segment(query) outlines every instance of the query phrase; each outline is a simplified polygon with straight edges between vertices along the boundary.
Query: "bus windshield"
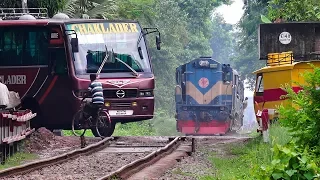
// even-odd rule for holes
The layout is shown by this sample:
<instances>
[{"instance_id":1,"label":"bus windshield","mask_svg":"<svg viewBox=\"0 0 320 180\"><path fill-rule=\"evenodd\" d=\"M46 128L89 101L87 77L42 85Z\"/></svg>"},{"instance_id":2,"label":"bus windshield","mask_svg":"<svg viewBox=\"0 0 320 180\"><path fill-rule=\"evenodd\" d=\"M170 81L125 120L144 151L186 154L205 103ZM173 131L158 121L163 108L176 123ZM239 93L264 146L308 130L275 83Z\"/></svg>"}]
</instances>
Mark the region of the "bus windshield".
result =
<instances>
[{"instance_id":1,"label":"bus windshield","mask_svg":"<svg viewBox=\"0 0 320 180\"><path fill-rule=\"evenodd\" d=\"M74 30L77 34L79 45L79 52L73 53L75 70L77 75L84 75L90 73L96 73L103 61L106 55L106 51L113 51L116 58L111 62L108 61L102 68L101 73L128 72L132 72L125 64L129 66L137 72L151 72L150 63L149 61L145 42L143 36L140 42L138 41L141 34L141 29L138 23L111 23L105 22L103 23L93 23L71 24L66 25L67 30ZM140 56L138 51L141 47L141 52ZM123 64L119 61L125 62Z\"/></svg>"}]
</instances>

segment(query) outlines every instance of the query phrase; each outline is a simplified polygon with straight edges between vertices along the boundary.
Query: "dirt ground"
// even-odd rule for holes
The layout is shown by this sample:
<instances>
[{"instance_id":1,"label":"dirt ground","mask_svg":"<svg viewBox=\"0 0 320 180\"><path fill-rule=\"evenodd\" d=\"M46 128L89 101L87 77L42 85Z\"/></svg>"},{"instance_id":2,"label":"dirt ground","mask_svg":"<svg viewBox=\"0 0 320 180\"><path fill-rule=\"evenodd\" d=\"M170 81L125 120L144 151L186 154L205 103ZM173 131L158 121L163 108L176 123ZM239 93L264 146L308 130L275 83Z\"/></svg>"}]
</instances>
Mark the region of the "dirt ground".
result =
<instances>
[{"instance_id":1,"label":"dirt ground","mask_svg":"<svg viewBox=\"0 0 320 180\"><path fill-rule=\"evenodd\" d=\"M161 180L197 180L201 177L209 176L211 177L215 177L212 164L209 162L208 158L209 154L213 152L218 155L227 156L225 149L226 145L234 143L244 143L248 139L243 137L241 138L228 138L228 137L220 139L216 139L215 137L201 137L196 139L196 151L190 156L186 157L179 162L172 168L166 172L163 176L158 179Z\"/></svg>"},{"instance_id":2,"label":"dirt ground","mask_svg":"<svg viewBox=\"0 0 320 180\"><path fill-rule=\"evenodd\" d=\"M40 159L45 158L51 157L70 151L80 148L81 142L80 144L80 139L79 137L71 136L58 136L54 135L51 131L45 128L39 128L38 130L31 134L31 135L25 143L25 151L28 152L33 153L38 155ZM98 138L86 138L87 144L92 144L97 142L102 139Z\"/></svg>"}]
</instances>

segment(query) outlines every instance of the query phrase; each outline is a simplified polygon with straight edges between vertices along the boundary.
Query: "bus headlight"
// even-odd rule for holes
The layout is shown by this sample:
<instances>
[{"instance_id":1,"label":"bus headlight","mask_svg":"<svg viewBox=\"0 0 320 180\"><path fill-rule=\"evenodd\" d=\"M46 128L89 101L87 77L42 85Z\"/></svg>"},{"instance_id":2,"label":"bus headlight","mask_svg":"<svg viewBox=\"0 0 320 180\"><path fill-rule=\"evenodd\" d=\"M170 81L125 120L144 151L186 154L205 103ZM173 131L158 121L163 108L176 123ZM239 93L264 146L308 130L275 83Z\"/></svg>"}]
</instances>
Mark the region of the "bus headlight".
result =
<instances>
[{"instance_id":1,"label":"bus headlight","mask_svg":"<svg viewBox=\"0 0 320 180\"><path fill-rule=\"evenodd\" d=\"M105 106L108 107L110 107L110 102L105 102Z\"/></svg>"},{"instance_id":2,"label":"bus headlight","mask_svg":"<svg viewBox=\"0 0 320 180\"><path fill-rule=\"evenodd\" d=\"M148 92L145 92L145 96L152 96L152 93L150 91L146 91Z\"/></svg>"}]
</instances>

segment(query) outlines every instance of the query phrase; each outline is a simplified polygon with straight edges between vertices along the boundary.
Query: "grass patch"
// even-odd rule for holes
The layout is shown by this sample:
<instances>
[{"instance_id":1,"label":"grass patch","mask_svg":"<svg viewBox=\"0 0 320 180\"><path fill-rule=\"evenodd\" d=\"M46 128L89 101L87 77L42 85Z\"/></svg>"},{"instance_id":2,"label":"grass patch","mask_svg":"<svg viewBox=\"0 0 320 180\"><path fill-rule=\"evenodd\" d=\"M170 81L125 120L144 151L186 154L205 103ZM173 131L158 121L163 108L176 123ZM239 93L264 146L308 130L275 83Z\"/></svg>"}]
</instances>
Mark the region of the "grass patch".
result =
<instances>
[{"instance_id":1,"label":"grass patch","mask_svg":"<svg viewBox=\"0 0 320 180\"><path fill-rule=\"evenodd\" d=\"M19 153L14 154L12 157L8 158L7 162L3 165L0 165L0 170L6 169L11 167L20 165L24 162L30 160L38 159L36 158L39 157L35 154L22 152L17 152Z\"/></svg>"},{"instance_id":2,"label":"grass patch","mask_svg":"<svg viewBox=\"0 0 320 180\"><path fill-rule=\"evenodd\" d=\"M71 131L73 130L63 130L63 135L66 136L74 136L73 132ZM94 136L91 130L86 130L86 131L84 136L89 137L94 137Z\"/></svg>"},{"instance_id":3,"label":"grass patch","mask_svg":"<svg viewBox=\"0 0 320 180\"><path fill-rule=\"evenodd\" d=\"M245 143L241 144L234 144L225 146L225 150L227 154L223 156L211 153L209 156L209 160L212 164L214 168L213 170L215 173L215 177L208 176L199 178L202 180L212 178L214 179L225 180L244 179L249 180L253 179L251 175L251 171L256 165L260 166L263 165L270 164L272 159L272 152L271 150L272 144L275 143L282 145L288 142L291 138L288 134L286 129L277 125L273 125L270 129L270 138L273 143L269 143L264 143L261 136L252 139Z\"/></svg>"},{"instance_id":4,"label":"grass patch","mask_svg":"<svg viewBox=\"0 0 320 180\"><path fill-rule=\"evenodd\" d=\"M156 135L156 134L151 123L147 121L143 121L139 122L135 122L123 124L117 123L113 136L151 136Z\"/></svg>"},{"instance_id":5,"label":"grass patch","mask_svg":"<svg viewBox=\"0 0 320 180\"><path fill-rule=\"evenodd\" d=\"M147 123L149 122L142 121L141 122L137 122L129 123L125 124L117 123L114 131L113 136L149 136L156 135L151 124L151 126ZM72 130L63 130L63 135L66 136L74 136ZM86 130L86 132L84 136L89 137L94 137L94 136L91 130Z\"/></svg>"}]
</instances>

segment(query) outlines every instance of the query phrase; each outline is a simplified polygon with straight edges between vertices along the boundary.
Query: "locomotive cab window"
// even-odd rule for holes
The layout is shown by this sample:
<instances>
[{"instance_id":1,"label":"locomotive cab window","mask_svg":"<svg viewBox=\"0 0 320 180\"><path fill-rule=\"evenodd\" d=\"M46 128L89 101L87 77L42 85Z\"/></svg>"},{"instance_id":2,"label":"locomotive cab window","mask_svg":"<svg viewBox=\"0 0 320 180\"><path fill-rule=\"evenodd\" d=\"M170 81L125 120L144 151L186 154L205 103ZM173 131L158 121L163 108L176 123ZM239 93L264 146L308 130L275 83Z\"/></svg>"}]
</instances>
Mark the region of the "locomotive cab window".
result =
<instances>
[{"instance_id":1,"label":"locomotive cab window","mask_svg":"<svg viewBox=\"0 0 320 180\"><path fill-rule=\"evenodd\" d=\"M232 76L231 72L226 72L224 73L223 74L223 81L225 82L229 81L230 82L232 78Z\"/></svg>"},{"instance_id":2,"label":"locomotive cab window","mask_svg":"<svg viewBox=\"0 0 320 180\"><path fill-rule=\"evenodd\" d=\"M44 65L48 65L47 58L48 60L48 29L43 27L24 27L18 26L20 27L0 27L0 66L21 66Z\"/></svg>"},{"instance_id":3,"label":"locomotive cab window","mask_svg":"<svg viewBox=\"0 0 320 180\"><path fill-rule=\"evenodd\" d=\"M257 94L260 94L264 92L263 79L263 78L262 74L258 74L260 75L257 75L256 86L255 90Z\"/></svg>"}]
</instances>

